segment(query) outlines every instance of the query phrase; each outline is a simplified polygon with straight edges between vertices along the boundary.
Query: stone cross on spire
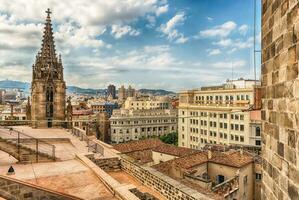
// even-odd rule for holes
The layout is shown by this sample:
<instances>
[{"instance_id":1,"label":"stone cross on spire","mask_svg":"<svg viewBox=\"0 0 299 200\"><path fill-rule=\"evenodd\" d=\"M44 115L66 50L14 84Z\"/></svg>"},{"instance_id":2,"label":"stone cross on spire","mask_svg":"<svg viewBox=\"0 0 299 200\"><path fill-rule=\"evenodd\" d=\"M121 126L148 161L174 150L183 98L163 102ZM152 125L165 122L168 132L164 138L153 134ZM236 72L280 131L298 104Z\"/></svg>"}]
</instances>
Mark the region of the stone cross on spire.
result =
<instances>
[{"instance_id":1,"label":"stone cross on spire","mask_svg":"<svg viewBox=\"0 0 299 200\"><path fill-rule=\"evenodd\" d=\"M52 13L49 7L46 11L48 19L49 17L50 19L50 14Z\"/></svg>"}]
</instances>

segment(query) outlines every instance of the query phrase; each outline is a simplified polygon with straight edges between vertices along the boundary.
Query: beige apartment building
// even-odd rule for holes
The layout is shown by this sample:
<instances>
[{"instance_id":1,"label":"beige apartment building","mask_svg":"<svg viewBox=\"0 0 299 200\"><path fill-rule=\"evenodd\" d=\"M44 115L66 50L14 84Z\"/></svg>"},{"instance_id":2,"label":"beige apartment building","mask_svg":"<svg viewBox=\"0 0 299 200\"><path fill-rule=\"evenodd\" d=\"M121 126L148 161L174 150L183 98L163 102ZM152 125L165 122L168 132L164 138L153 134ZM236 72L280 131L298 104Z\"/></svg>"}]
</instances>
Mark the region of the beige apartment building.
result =
<instances>
[{"instance_id":1,"label":"beige apartment building","mask_svg":"<svg viewBox=\"0 0 299 200\"><path fill-rule=\"evenodd\" d=\"M147 138L155 136L159 136L173 132L177 132L177 110L171 109L151 109L143 110L123 109L113 110L113 114L110 119L111 129L111 139L112 143L120 143L129 141L134 140L138 140L143 138Z\"/></svg>"},{"instance_id":2,"label":"beige apartment building","mask_svg":"<svg viewBox=\"0 0 299 200\"><path fill-rule=\"evenodd\" d=\"M165 96L161 96L159 97L152 97L144 98L128 97L125 102L124 104L124 108L127 109L139 110L150 109L170 109L171 107L171 102L169 98Z\"/></svg>"},{"instance_id":3,"label":"beige apartment building","mask_svg":"<svg viewBox=\"0 0 299 200\"><path fill-rule=\"evenodd\" d=\"M188 147L194 149L198 149L203 147L207 144L223 144L227 145L231 144L242 145L261 146L261 121L260 110L255 109L260 106L256 104L257 95L259 95L259 89L255 86L261 83L251 80L239 79L235 81L228 80L225 84L219 86L207 87L203 87L197 90L192 90L181 92L179 96L178 124L179 142L179 146L184 147Z\"/></svg>"}]
</instances>

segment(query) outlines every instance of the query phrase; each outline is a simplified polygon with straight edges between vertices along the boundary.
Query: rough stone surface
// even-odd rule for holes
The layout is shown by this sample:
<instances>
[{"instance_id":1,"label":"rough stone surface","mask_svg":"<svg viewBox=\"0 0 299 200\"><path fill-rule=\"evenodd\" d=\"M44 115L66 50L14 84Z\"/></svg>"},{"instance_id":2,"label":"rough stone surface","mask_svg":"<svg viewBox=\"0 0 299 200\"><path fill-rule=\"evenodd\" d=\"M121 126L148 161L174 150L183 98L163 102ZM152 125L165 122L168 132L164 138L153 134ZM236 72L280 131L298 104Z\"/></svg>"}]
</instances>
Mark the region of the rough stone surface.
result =
<instances>
[{"instance_id":1,"label":"rough stone surface","mask_svg":"<svg viewBox=\"0 0 299 200\"><path fill-rule=\"evenodd\" d=\"M262 195L262 199L299 199L299 192L298 169L299 171L298 154L299 144L297 140L297 135L299 127L299 122L298 118L299 110L299 96L298 71L299 49L299 4L298 0L262 0L262 70L261 68L263 105L262 114L263 123L262 140L263 174Z\"/></svg>"}]
</instances>

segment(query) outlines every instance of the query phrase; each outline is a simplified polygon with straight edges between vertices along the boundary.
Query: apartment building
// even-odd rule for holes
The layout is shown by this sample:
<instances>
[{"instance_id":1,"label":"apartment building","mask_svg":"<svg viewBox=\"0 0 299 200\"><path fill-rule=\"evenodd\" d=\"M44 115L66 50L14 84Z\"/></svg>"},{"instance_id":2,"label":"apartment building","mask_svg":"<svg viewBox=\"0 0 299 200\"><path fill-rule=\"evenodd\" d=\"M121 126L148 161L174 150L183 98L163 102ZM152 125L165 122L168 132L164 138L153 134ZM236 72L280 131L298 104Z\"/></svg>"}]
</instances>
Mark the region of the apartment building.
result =
<instances>
[{"instance_id":1,"label":"apartment building","mask_svg":"<svg viewBox=\"0 0 299 200\"><path fill-rule=\"evenodd\" d=\"M173 132L177 132L177 110L171 109L148 109L144 110L124 109L113 110L113 114L110 119L111 131L111 139L112 143L120 143L138 139L147 138L155 136L159 136Z\"/></svg>"},{"instance_id":2,"label":"apartment building","mask_svg":"<svg viewBox=\"0 0 299 200\"><path fill-rule=\"evenodd\" d=\"M260 104L256 94L260 95L258 86L260 83L253 80L239 79L235 81L229 80L224 84L220 86L205 87L195 90L184 91L180 93L179 98L178 122L179 146L197 149L204 147L207 144L230 144L245 145L260 146L261 144L260 132L261 128L260 112L259 108Z\"/></svg>"},{"instance_id":3,"label":"apartment building","mask_svg":"<svg viewBox=\"0 0 299 200\"><path fill-rule=\"evenodd\" d=\"M171 102L169 98L165 96L162 96L158 97L152 97L144 98L128 97L126 100L124 104L124 108L127 109L139 110L152 109L169 109L173 106L171 106Z\"/></svg>"}]
</instances>

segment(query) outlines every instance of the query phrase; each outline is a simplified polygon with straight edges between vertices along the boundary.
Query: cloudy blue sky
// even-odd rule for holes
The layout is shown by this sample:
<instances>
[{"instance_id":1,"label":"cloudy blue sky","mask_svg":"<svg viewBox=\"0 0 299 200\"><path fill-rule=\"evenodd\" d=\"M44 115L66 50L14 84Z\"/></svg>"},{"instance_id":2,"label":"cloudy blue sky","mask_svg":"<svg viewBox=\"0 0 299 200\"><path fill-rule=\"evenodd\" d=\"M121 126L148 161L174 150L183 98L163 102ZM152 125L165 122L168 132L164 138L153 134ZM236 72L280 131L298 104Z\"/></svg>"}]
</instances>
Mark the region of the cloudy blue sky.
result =
<instances>
[{"instance_id":1,"label":"cloudy blue sky","mask_svg":"<svg viewBox=\"0 0 299 200\"><path fill-rule=\"evenodd\" d=\"M75 85L83 87L103 88L112 83L118 86L130 84L137 88L160 88L178 91L184 89L196 88L201 86L221 83L227 79L233 77L253 78L253 0L93 0L75 0L71 1L51 0L38 1L34 0L0 0L0 79L9 79L25 81L31 81L31 69L36 53L40 49L45 12L48 7L53 10L52 19L54 27L57 51L61 53L65 70L65 78L68 85ZM260 40L260 28L256 32L256 43L259 50ZM257 15L257 28L260 24L260 15ZM258 14L260 9L258 4Z\"/></svg>"}]
</instances>

